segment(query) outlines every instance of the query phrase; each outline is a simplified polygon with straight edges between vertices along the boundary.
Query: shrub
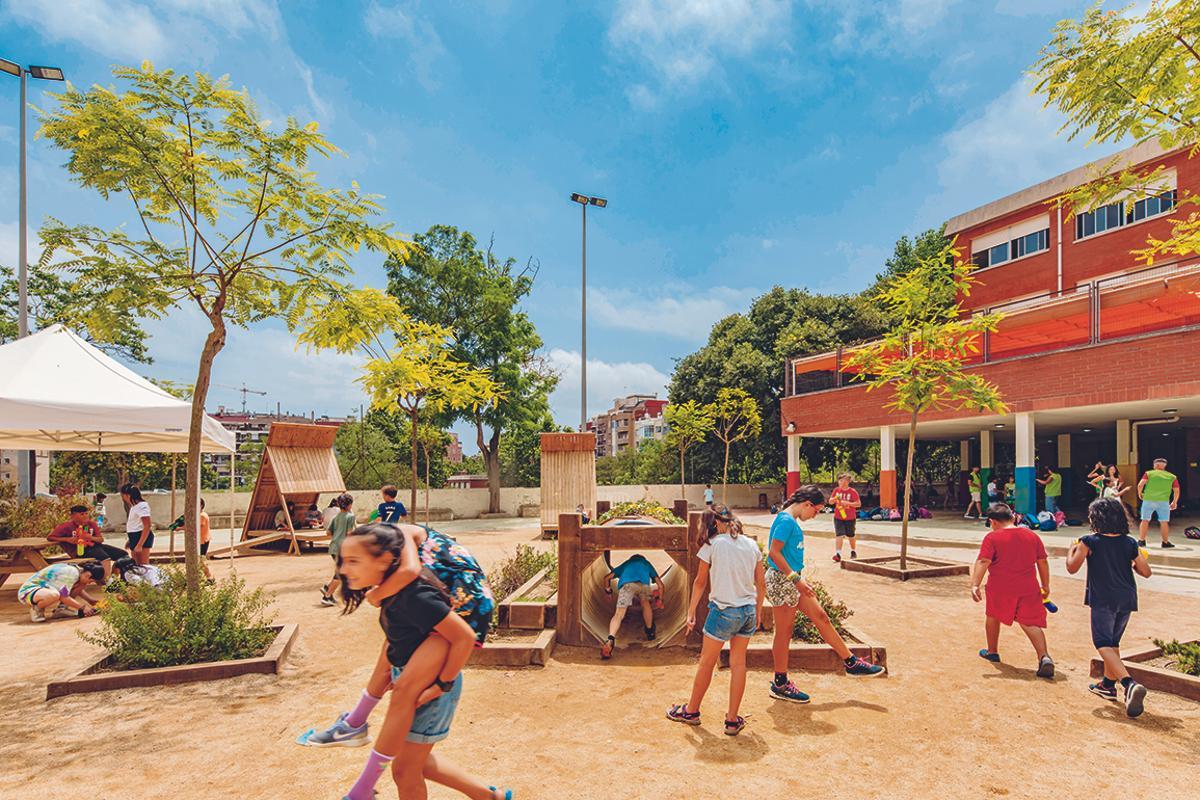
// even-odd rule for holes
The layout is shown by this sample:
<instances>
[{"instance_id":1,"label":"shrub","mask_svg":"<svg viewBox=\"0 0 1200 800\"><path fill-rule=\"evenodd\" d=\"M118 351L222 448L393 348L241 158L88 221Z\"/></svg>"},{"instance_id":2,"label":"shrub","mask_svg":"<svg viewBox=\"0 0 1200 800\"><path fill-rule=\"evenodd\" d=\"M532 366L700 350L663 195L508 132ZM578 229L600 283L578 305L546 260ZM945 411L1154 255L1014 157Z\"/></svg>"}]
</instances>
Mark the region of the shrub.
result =
<instances>
[{"instance_id":1,"label":"shrub","mask_svg":"<svg viewBox=\"0 0 1200 800\"><path fill-rule=\"evenodd\" d=\"M46 537L53 528L69 518L69 509L75 505L91 505L85 498L76 494L67 493L50 496L43 495L30 498L18 497L16 484L6 481L0 481L0 538Z\"/></svg>"},{"instance_id":2,"label":"shrub","mask_svg":"<svg viewBox=\"0 0 1200 800\"><path fill-rule=\"evenodd\" d=\"M488 582L497 601L503 600L527 581L543 568L549 568L547 579L557 585L557 553L550 551L540 551L529 545L517 545L514 555L497 563L488 576Z\"/></svg>"},{"instance_id":3,"label":"shrub","mask_svg":"<svg viewBox=\"0 0 1200 800\"><path fill-rule=\"evenodd\" d=\"M649 517L665 524L676 525L687 524L683 520L674 515L673 511L652 500L642 500L616 504L603 514L599 515L593 524L602 525L615 518L630 516L644 516Z\"/></svg>"},{"instance_id":4,"label":"shrub","mask_svg":"<svg viewBox=\"0 0 1200 800\"><path fill-rule=\"evenodd\" d=\"M843 602L835 599L821 582L813 579L806 579L807 583L813 588L818 601L829 617L838 633L845 636L847 633L844 627L844 622L855 613ZM793 639L809 643L818 644L824 641L817 629L805 614L798 612L793 631Z\"/></svg>"},{"instance_id":5,"label":"shrub","mask_svg":"<svg viewBox=\"0 0 1200 800\"><path fill-rule=\"evenodd\" d=\"M1168 641L1154 640L1155 645L1162 649L1164 656L1175 657L1171 666L1176 670L1185 674L1200 677L1200 642L1192 642L1182 643L1176 640Z\"/></svg>"},{"instance_id":6,"label":"shrub","mask_svg":"<svg viewBox=\"0 0 1200 800\"><path fill-rule=\"evenodd\" d=\"M267 609L273 597L260 588L249 590L241 579L231 576L214 585L203 584L195 595L188 597L184 572L175 566L164 569L166 579L161 589L142 585L120 587L119 594L109 594L101 602L101 627L93 634L80 634L84 640L109 650L114 666L129 669L171 666L213 661L225 661L261 655L275 635Z\"/></svg>"}]
</instances>

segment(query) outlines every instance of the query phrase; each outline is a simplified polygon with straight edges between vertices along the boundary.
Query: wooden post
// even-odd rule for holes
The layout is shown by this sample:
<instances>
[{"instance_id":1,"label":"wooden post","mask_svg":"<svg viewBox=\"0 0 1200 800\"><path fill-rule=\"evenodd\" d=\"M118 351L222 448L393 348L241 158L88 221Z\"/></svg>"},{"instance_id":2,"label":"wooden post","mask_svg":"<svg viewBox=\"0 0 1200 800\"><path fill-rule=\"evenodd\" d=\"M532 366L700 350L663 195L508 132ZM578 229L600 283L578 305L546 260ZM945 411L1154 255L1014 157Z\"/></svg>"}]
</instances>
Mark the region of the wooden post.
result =
<instances>
[{"instance_id":1,"label":"wooden post","mask_svg":"<svg viewBox=\"0 0 1200 800\"><path fill-rule=\"evenodd\" d=\"M295 534L295 529L291 515L287 507L288 503L287 499L283 492L279 491L278 496L290 536L289 554L300 555L299 546Z\"/></svg>"},{"instance_id":2,"label":"wooden post","mask_svg":"<svg viewBox=\"0 0 1200 800\"><path fill-rule=\"evenodd\" d=\"M699 548L698 540L701 527L702 512L696 511L688 514L687 552L686 567L688 575L689 596L697 574L699 560L697 556ZM702 644L703 634L703 629L707 614L708 587L707 586L697 606L695 627L687 637L688 644L698 646ZM691 602L690 595L687 602Z\"/></svg>"},{"instance_id":3,"label":"wooden post","mask_svg":"<svg viewBox=\"0 0 1200 800\"><path fill-rule=\"evenodd\" d=\"M611 509L611 501L597 500L596 505L596 516L598 517Z\"/></svg>"},{"instance_id":4,"label":"wooden post","mask_svg":"<svg viewBox=\"0 0 1200 800\"><path fill-rule=\"evenodd\" d=\"M582 646L581 603L581 567L580 538L581 516L577 514L559 514L558 527L558 592L557 639L560 644Z\"/></svg>"},{"instance_id":5,"label":"wooden post","mask_svg":"<svg viewBox=\"0 0 1200 800\"><path fill-rule=\"evenodd\" d=\"M687 500L676 500L673 505L673 512L675 516L687 522L689 515L689 506Z\"/></svg>"}]
</instances>

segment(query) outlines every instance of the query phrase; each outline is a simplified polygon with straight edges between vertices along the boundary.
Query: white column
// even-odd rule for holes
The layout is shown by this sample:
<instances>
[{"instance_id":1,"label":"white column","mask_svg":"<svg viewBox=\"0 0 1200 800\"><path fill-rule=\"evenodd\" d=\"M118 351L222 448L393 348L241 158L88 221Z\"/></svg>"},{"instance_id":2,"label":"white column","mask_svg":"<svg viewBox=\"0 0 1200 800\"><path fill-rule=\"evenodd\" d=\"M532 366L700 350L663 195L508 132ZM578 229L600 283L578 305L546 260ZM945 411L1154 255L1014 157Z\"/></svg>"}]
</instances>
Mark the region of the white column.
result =
<instances>
[{"instance_id":1,"label":"white column","mask_svg":"<svg viewBox=\"0 0 1200 800\"><path fill-rule=\"evenodd\" d=\"M1032 413L1027 412L1016 414L1016 467L1033 467L1035 451L1035 428Z\"/></svg>"},{"instance_id":2,"label":"white column","mask_svg":"<svg viewBox=\"0 0 1200 800\"><path fill-rule=\"evenodd\" d=\"M787 450L787 472L798 472L799 470L801 435L796 434L786 436Z\"/></svg>"},{"instance_id":3,"label":"white column","mask_svg":"<svg viewBox=\"0 0 1200 800\"><path fill-rule=\"evenodd\" d=\"M1118 419L1116 422L1116 455L1115 460L1118 465L1122 465L1129 464L1132 452L1131 423L1129 419Z\"/></svg>"},{"instance_id":4,"label":"white column","mask_svg":"<svg viewBox=\"0 0 1200 800\"><path fill-rule=\"evenodd\" d=\"M989 429L980 431L980 466L982 470L988 470L992 468L994 451L993 444L993 431Z\"/></svg>"},{"instance_id":5,"label":"white column","mask_svg":"<svg viewBox=\"0 0 1200 800\"><path fill-rule=\"evenodd\" d=\"M893 427L889 426L881 426L880 442L881 446L880 455L880 471L895 471L895 431Z\"/></svg>"}]
</instances>

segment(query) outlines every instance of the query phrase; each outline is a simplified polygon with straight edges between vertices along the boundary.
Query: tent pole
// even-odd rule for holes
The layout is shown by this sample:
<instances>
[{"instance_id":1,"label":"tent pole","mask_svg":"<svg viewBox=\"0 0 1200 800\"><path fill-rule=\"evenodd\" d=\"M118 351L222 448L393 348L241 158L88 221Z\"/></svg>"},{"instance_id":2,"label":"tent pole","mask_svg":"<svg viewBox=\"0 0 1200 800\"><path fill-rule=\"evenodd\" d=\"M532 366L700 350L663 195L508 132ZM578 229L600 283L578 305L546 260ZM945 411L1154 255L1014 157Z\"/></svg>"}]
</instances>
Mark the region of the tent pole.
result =
<instances>
[{"instance_id":1,"label":"tent pole","mask_svg":"<svg viewBox=\"0 0 1200 800\"><path fill-rule=\"evenodd\" d=\"M172 562L174 561L175 551L175 539L176 531L174 524L177 517L176 510L177 470L177 454L173 453L171 465L171 507L170 516L171 520L169 557Z\"/></svg>"},{"instance_id":2,"label":"tent pole","mask_svg":"<svg viewBox=\"0 0 1200 800\"><path fill-rule=\"evenodd\" d=\"M235 511L236 495L235 489L236 485L236 442L235 449L231 454L230 475L230 498L229 521L230 557L231 571L233 567L233 561L236 557L236 549L234 545Z\"/></svg>"}]
</instances>

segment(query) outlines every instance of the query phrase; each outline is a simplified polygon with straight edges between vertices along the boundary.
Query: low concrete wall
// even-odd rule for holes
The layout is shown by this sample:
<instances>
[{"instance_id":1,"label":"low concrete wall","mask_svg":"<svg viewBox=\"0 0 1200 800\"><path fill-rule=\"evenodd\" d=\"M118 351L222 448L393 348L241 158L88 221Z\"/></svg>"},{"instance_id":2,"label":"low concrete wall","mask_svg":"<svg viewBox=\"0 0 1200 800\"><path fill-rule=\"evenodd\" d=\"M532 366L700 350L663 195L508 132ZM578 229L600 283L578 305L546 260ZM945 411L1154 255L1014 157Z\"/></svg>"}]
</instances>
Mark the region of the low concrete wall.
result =
<instances>
[{"instance_id":1,"label":"low concrete wall","mask_svg":"<svg viewBox=\"0 0 1200 800\"><path fill-rule=\"evenodd\" d=\"M484 488L471 489L435 489L430 491L429 502L431 509L448 509L456 519L475 518L488 510L488 490ZM633 500L652 499L670 508L679 495L679 485L631 485L627 486L597 486L597 499L615 503ZM771 487L730 484L727 495L729 504L737 508L758 508L760 495L766 495L767 505L777 501L781 486ZM516 517L521 505L537 505L540 501L540 488L503 487L500 494L501 510ZM144 496L150 505L155 527L164 527L171 522L171 493L148 493ZM217 490L203 492L207 511L212 515L228 516L230 507L230 492ZM363 519L381 500L378 490L357 490L350 493L355 497L354 511ZM111 528L123 530L126 515L119 496L111 492L106 502ZM686 499L694 507L703 507L704 485L687 485ZM250 492L238 492L232 497L239 521L248 509ZM184 501L182 490L176 493L175 515L182 514ZM321 495L318 505L327 506L334 493ZM722 490L720 484L714 487L716 502L722 502ZM424 508L424 491L418 491L418 508ZM399 499L407 505L409 497L408 491L402 491Z\"/></svg>"}]
</instances>

